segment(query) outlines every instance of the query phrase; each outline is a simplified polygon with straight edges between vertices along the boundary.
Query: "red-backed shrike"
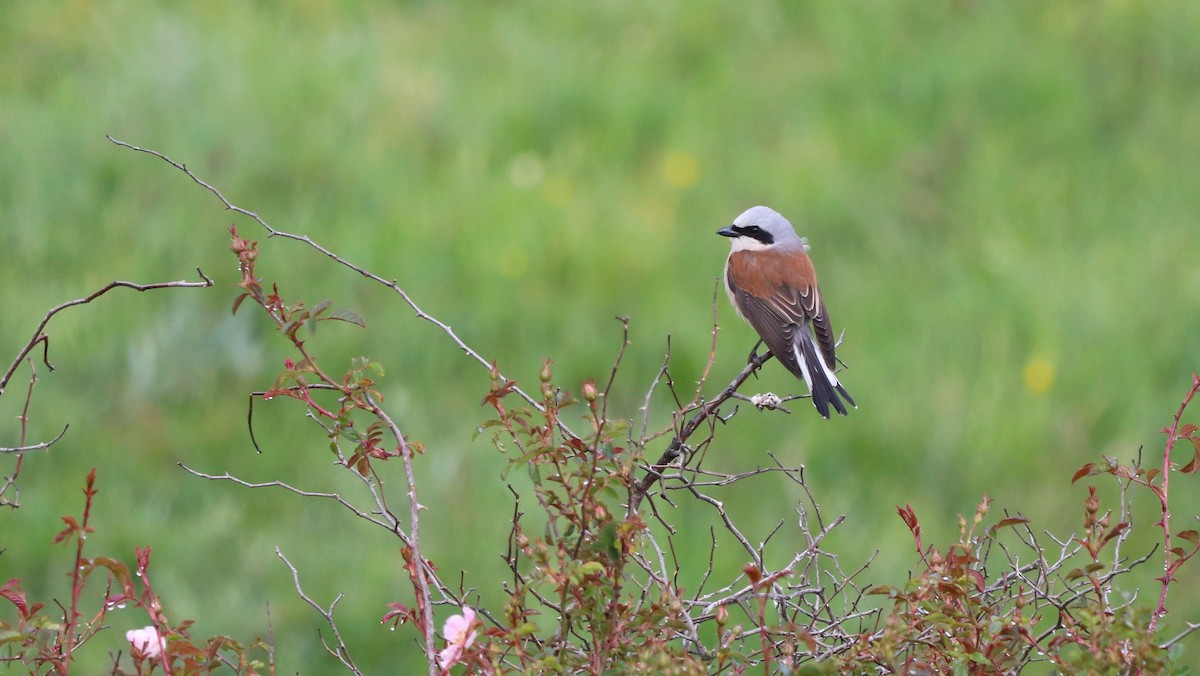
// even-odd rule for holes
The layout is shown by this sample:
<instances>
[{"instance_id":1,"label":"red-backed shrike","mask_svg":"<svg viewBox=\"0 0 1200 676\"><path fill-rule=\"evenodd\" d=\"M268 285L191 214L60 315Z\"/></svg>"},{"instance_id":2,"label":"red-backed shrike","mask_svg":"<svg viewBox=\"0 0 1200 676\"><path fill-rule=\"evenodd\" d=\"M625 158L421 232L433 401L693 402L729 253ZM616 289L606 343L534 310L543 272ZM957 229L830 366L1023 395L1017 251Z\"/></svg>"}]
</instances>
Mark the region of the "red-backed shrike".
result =
<instances>
[{"instance_id":1,"label":"red-backed shrike","mask_svg":"<svg viewBox=\"0 0 1200 676\"><path fill-rule=\"evenodd\" d=\"M843 416L848 412L841 399L856 408L856 404L836 378L835 342L829 317L818 287L815 270L807 253L808 243L796 234L792 226L782 215L765 206L756 206L744 212L729 226L716 232L731 239L731 250L725 266L726 290L735 309L756 331L775 357L792 373L806 383L813 403L822 417L828 418L830 405Z\"/></svg>"}]
</instances>

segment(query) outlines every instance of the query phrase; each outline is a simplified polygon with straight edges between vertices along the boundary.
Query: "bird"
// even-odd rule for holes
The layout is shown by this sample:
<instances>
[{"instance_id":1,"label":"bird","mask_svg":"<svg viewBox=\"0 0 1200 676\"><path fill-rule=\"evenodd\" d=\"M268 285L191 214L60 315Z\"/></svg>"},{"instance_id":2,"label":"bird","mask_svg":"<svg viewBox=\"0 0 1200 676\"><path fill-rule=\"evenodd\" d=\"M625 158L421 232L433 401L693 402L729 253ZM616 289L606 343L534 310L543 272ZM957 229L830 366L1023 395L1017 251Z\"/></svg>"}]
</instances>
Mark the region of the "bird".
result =
<instances>
[{"instance_id":1,"label":"bird","mask_svg":"<svg viewBox=\"0 0 1200 676\"><path fill-rule=\"evenodd\" d=\"M843 416L847 414L846 404L858 408L835 374L837 363L832 325L818 285L814 267L807 253L809 247L806 239L797 235L791 223L775 210L765 206L755 206L740 214L731 225L718 230L716 234L730 238L731 249L725 265L724 277L727 294L738 315L752 326L771 352L791 373L805 382L816 410L824 418L829 419L830 406Z\"/></svg>"}]
</instances>

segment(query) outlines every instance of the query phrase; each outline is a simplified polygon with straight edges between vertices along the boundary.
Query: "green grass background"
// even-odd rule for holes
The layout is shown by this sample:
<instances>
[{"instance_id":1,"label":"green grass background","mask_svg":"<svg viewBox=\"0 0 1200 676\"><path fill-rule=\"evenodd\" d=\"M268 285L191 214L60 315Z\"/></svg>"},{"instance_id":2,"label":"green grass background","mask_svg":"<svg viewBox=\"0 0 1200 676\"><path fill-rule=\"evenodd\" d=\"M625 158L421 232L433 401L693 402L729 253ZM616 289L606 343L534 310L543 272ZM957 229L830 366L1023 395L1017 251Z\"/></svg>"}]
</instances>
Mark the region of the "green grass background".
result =
<instances>
[{"instance_id":1,"label":"green grass background","mask_svg":"<svg viewBox=\"0 0 1200 676\"><path fill-rule=\"evenodd\" d=\"M225 243L230 221L258 240L262 234L160 161L111 146L104 134L167 153L279 228L304 233L401 286L511 376L533 385L542 356L553 357L562 384L606 377L621 337L615 314L631 318L631 340L611 407L633 418L671 335L673 377L686 386L699 376L709 350L713 294L729 243L713 234L746 207L764 202L782 211L809 240L835 326L846 329L844 382L861 407L846 419L822 421L802 402L791 416L743 411L720 435L706 462L733 471L768 463L766 451L803 465L825 511L848 519L828 542L850 567L881 550L863 581L898 583L916 564L895 504L912 503L931 542L946 544L983 494L1061 534L1079 524L1085 488L1068 484L1074 469L1103 455L1154 454L1200 355L1200 223L1200 5L1192 2L957 2L920 0L866 3L403 2L176 3L8 1L0 27L0 355L6 366L48 308L118 278L146 282L194 277L197 264L218 282L212 290L113 294L62 314L50 327L53 374L42 366L31 412L33 440L72 426L59 446L26 456L19 509L0 516L0 580L18 577L37 601L67 598L70 551L51 544L62 514L80 512L84 475L96 466L100 488L89 552L133 561L134 546L153 547L152 578L172 621L196 618L195 635L274 636L281 673L337 673L319 643L320 618L297 599L275 545L297 564L308 593L324 603L344 592L337 614L349 645L369 673L401 673L420 664L412 633L378 626L389 600L411 600L395 540L330 504L191 478L175 465L358 495L294 402L256 406L264 454L254 454L245 430L246 393L269 386L289 351L258 313L229 314L237 271ZM364 316L370 329L326 324L310 344L332 372L364 353L386 365L386 400L406 431L429 446L420 466L426 552L498 609L510 499L498 478L505 460L473 435L488 375L391 295L293 242L264 241L260 271L292 300L331 300ZM795 490L764 478L721 494L754 542L794 515ZM686 502L666 512L684 530L677 547L693 580L707 557L710 509ZM754 337L721 300L718 357L709 394L740 368ZM126 609L79 656L79 673L98 673L145 617ZM1185 567L1172 597L1169 633L1200 617L1196 567ZM27 368L0 400L0 445L14 445ZM1194 478L1172 484L1179 530L1200 511ZM750 389L792 393L798 384L773 364ZM1153 544L1153 503L1139 500L1137 552ZM745 557L724 546L717 556L722 583L739 573ZM800 539L784 532L768 551L782 561ZM1148 604L1158 561L1136 578ZM1052 376L1047 388L1026 381L1029 368ZM661 425L670 411L660 398L652 419ZM385 469L399 497L400 466Z\"/></svg>"}]
</instances>

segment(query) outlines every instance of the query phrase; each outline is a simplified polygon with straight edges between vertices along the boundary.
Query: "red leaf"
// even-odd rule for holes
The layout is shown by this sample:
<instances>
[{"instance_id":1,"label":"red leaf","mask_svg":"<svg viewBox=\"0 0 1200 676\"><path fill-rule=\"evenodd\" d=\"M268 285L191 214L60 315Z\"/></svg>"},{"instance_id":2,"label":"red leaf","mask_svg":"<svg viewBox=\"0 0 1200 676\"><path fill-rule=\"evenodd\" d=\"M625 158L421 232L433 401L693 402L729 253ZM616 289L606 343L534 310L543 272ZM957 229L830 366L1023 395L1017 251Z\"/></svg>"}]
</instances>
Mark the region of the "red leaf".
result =
<instances>
[{"instance_id":1,"label":"red leaf","mask_svg":"<svg viewBox=\"0 0 1200 676\"><path fill-rule=\"evenodd\" d=\"M1191 474L1196 473L1199 468L1200 470L1200 451L1194 451L1191 461L1186 464L1180 471L1185 474Z\"/></svg>"},{"instance_id":2,"label":"red leaf","mask_svg":"<svg viewBox=\"0 0 1200 676\"><path fill-rule=\"evenodd\" d=\"M752 564L747 564L743 569L743 571L751 581L752 586L757 586L762 577L761 571L757 567Z\"/></svg>"},{"instance_id":3,"label":"red leaf","mask_svg":"<svg viewBox=\"0 0 1200 676\"><path fill-rule=\"evenodd\" d=\"M1073 484L1079 480L1079 479L1093 474L1094 463L1087 463L1077 470L1073 476L1071 483Z\"/></svg>"},{"instance_id":4,"label":"red leaf","mask_svg":"<svg viewBox=\"0 0 1200 676\"><path fill-rule=\"evenodd\" d=\"M916 515L911 505L906 503L904 507L897 506L897 512L910 530L916 536L920 536L920 526Z\"/></svg>"},{"instance_id":5,"label":"red leaf","mask_svg":"<svg viewBox=\"0 0 1200 676\"><path fill-rule=\"evenodd\" d=\"M410 621L416 621L416 614L414 609L409 608L403 604L396 602L388 603L389 612L384 615L381 621L382 625L390 622L394 622L398 625Z\"/></svg>"},{"instance_id":6,"label":"red leaf","mask_svg":"<svg viewBox=\"0 0 1200 676\"><path fill-rule=\"evenodd\" d=\"M1108 534L1103 538L1102 544L1105 544L1117 536L1128 528L1129 524L1125 522L1120 522L1114 526Z\"/></svg>"},{"instance_id":7,"label":"red leaf","mask_svg":"<svg viewBox=\"0 0 1200 676\"><path fill-rule=\"evenodd\" d=\"M245 299L249 297L249 293L243 293L237 297L233 303L231 310L232 315L236 315L240 306Z\"/></svg>"},{"instance_id":8,"label":"red leaf","mask_svg":"<svg viewBox=\"0 0 1200 676\"><path fill-rule=\"evenodd\" d=\"M971 569L967 571L967 575L974 581L977 591L982 593L986 587L986 583L984 578L978 570Z\"/></svg>"},{"instance_id":9,"label":"red leaf","mask_svg":"<svg viewBox=\"0 0 1200 676\"><path fill-rule=\"evenodd\" d=\"M1176 534L1181 538L1185 540L1200 548L1200 532L1193 530L1188 530Z\"/></svg>"},{"instance_id":10,"label":"red leaf","mask_svg":"<svg viewBox=\"0 0 1200 676\"><path fill-rule=\"evenodd\" d=\"M1200 429L1200 426L1190 423L1188 423L1183 425L1179 432L1179 436L1189 436L1198 429Z\"/></svg>"},{"instance_id":11,"label":"red leaf","mask_svg":"<svg viewBox=\"0 0 1200 676\"><path fill-rule=\"evenodd\" d=\"M26 618L30 615L25 596L19 585L19 580L15 578L8 581L0 590L0 596L6 599L16 607L22 618Z\"/></svg>"},{"instance_id":12,"label":"red leaf","mask_svg":"<svg viewBox=\"0 0 1200 676\"><path fill-rule=\"evenodd\" d=\"M56 543L61 542L77 532L79 529L79 525L75 518L69 515L65 515L60 517L67 525L67 527L57 534L53 541Z\"/></svg>"},{"instance_id":13,"label":"red leaf","mask_svg":"<svg viewBox=\"0 0 1200 676\"><path fill-rule=\"evenodd\" d=\"M1001 528L1014 526L1020 524L1025 524L1030 522L1030 519L1023 517L1009 517L999 521L989 529L989 533L993 533Z\"/></svg>"},{"instance_id":14,"label":"red leaf","mask_svg":"<svg viewBox=\"0 0 1200 676\"><path fill-rule=\"evenodd\" d=\"M1119 478L1128 479L1136 478L1137 474L1132 468L1122 465L1118 465L1108 470L1110 474Z\"/></svg>"},{"instance_id":15,"label":"red leaf","mask_svg":"<svg viewBox=\"0 0 1200 676\"><path fill-rule=\"evenodd\" d=\"M151 548L148 546L144 548L135 547L135 552L139 576L145 573L148 569L150 562Z\"/></svg>"}]
</instances>

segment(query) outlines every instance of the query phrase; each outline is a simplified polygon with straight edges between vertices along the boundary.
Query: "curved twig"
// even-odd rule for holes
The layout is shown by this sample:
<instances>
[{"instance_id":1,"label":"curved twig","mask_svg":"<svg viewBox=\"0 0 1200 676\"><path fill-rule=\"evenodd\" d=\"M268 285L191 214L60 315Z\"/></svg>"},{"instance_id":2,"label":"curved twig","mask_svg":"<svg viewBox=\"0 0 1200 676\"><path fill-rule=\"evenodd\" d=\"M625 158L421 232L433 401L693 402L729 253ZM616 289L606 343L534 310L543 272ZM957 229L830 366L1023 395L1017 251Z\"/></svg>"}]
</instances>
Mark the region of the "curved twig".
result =
<instances>
[{"instance_id":1,"label":"curved twig","mask_svg":"<svg viewBox=\"0 0 1200 676\"><path fill-rule=\"evenodd\" d=\"M141 292L166 288L204 288L213 286L214 282L197 267L197 272L204 281L200 282L181 281L144 284L116 280L84 297L65 302L50 309L38 325L32 337L18 353L9 367L0 378L0 397L4 392L5 388L21 362L39 343L44 343L43 363L52 371L56 369L48 360L48 337L43 331L54 316L67 308L88 303L116 288L128 288Z\"/></svg>"}]
</instances>

